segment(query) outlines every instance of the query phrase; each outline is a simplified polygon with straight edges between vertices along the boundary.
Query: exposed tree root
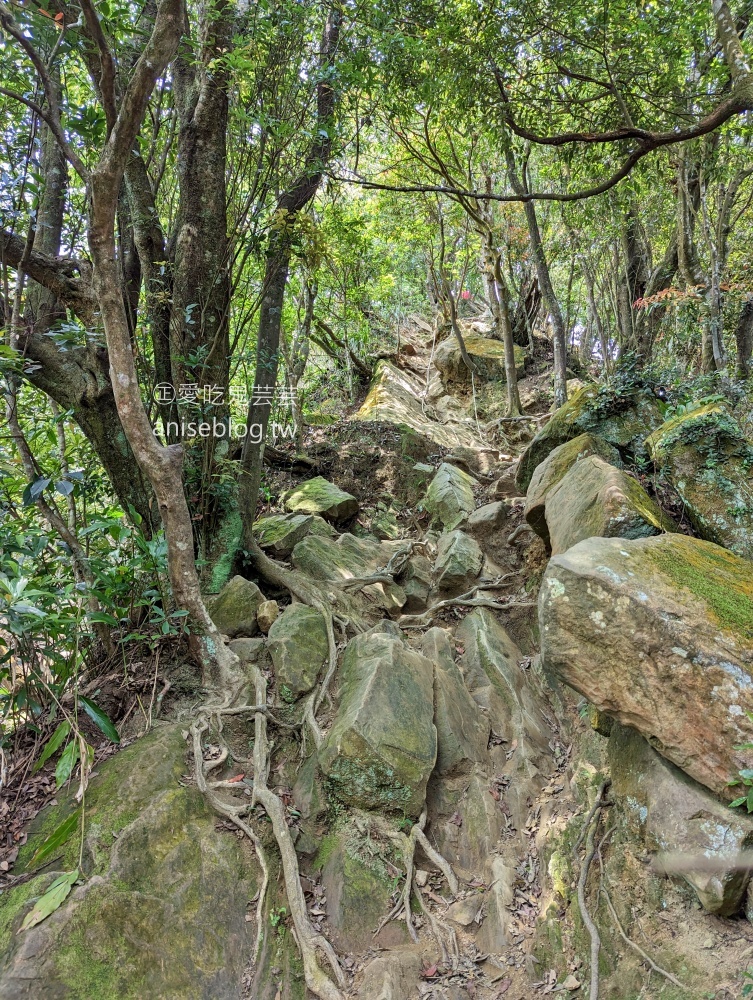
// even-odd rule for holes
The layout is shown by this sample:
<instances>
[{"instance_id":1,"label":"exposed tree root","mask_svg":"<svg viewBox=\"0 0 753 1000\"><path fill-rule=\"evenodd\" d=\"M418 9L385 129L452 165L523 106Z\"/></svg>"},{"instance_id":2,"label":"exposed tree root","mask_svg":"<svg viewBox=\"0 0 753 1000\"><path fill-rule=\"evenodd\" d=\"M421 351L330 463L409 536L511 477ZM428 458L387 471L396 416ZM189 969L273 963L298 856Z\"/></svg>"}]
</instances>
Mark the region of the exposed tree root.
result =
<instances>
[{"instance_id":1,"label":"exposed tree root","mask_svg":"<svg viewBox=\"0 0 753 1000\"><path fill-rule=\"evenodd\" d=\"M306 986L322 1000L344 1000L341 990L345 985L345 978L331 943L311 926L300 880L298 861L282 801L267 785L270 764L265 712L255 712L254 769L254 792L251 803L260 802L270 819L281 857L286 893L296 937L303 961ZM266 681L259 670L254 670L256 701L260 704L266 704ZM320 967L317 952L323 954L337 981L337 986Z\"/></svg>"},{"instance_id":2,"label":"exposed tree root","mask_svg":"<svg viewBox=\"0 0 753 1000\"><path fill-rule=\"evenodd\" d=\"M509 608L511 604L504 604L475 596L482 591L500 589L505 586L510 586L505 581L519 578L517 573L509 573L493 581L479 583L467 592L456 597L443 600L438 602L420 614L410 615L402 615L397 622L398 626L402 628L422 628L429 625L434 616L444 608L457 605L474 607L479 606L495 608L501 610Z\"/></svg>"},{"instance_id":3,"label":"exposed tree root","mask_svg":"<svg viewBox=\"0 0 753 1000\"><path fill-rule=\"evenodd\" d=\"M611 783L611 779L607 779L600 784L595 802L588 814L573 848L573 854L577 859L579 847L585 838L585 856L581 864L577 890L579 908L583 922L587 929L591 940L590 959L590 985L589 1000L598 1000L599 992L599 969L598 965L601 942L599 931L589 911L586 900L586 885L591 864L598 851L595 838L602 810L608 804L604 799L605 792Z\"/></svg>"},{"instance_id":4,"label":"exposed tree root","mask_svg":"<svg viewBox=\"0 0 753 1000\"><path fill-rule=\"evenodd\" d=\"M459 888L457 878L451 866L443 856L433 848L424 832L427 819L427 811L425 806L419 818L407 836L401 832L390 829L382 823L382 833L399 846L403 854L406 871L405 881L400 899L393 909L380 923L375 932L375 936L388 923L399 916L402 910L409 934L414 942L418 943L418 935L413 923L410 901L412 891L427 918L433 933L441 949L444 961L450 961L446 941L450 941L450 949L457 958L457 942L453 931L434 915L425 904L420 888L415 880L414 861L416 845L419 844L432 862L441 870L453 895L457 895Z\"/></svg>"},{"instance_id":5,"label":"exposed tree root","mask_svg":"<svg viewBox=\"0 0 753 1000\"><path fill-rule=\"evenodd\" d=\"M323 935L314 931L309 919L299 874L298 862L283 802L267 785L270 766L270 753L266 722L271 716L267 702L266 682L260 671L251 667L255 691L254 703L243 702L247 685L238 686L218 703L210 702L200 707L190 727L197 785L215 811L232 823L247 836L253 845L263 873L263 879L256 906L257 929L255 955L260 955L264 925L263 914L269 880L269 866L261 840L245 817L258 802L269 817L280 854L287 898L296 940L301 953L307 988L322 1000L344 1000L342 990L345 980L333 947ZM211 731L214 738L222 741L223 716L237 716L243 714L253 715L255 731L253 759L254 781L253 795L241 801L231 798L241 790L237 782L210 779L211 773L223 765L229 756L228 748L221 744L220 754L211 761L204 762L201 743L203 735ZM304 708L304 715L318 744L324 739L313 712L317 694L310 695ZM323 970L317 958L323 956L333 972L335 983Z\"/></svg>"}]
</instances>

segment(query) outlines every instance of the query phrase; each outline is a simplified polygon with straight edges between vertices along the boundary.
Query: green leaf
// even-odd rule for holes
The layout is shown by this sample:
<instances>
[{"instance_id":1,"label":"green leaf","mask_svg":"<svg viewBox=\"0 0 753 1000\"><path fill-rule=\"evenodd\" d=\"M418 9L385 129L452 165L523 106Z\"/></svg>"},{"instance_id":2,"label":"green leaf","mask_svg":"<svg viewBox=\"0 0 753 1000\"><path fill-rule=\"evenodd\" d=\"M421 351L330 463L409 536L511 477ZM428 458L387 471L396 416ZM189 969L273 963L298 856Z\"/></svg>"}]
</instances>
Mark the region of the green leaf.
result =
<instances>
[{"instance_id":1,"label":"green leaf","mask_svg":"<svg viewBox=\"0 0 753 1000\"><path fill-rule=\"evenodd\" d=\"M65 749L57 765L55 773L56 782L57 789L69 779L79 757L79 743L77 739L73 739Z\"/></svg>"},{"instance_id":2,"label":"green leaf","mask_svg":"<svg viewBox=\"0 0 753 1000\"><path fill-rule=\"evenodd\" d=\"M740 806L746 802L746 795L741 797L737 798L730 803L730 808L735 808Z\"/></svg>"},{"instance_id":3,"label":"green leaf","mask_svg":"<svg viewBox=\"0 0 753 1000\"><path fill-rule=\"evenodd\" d=\"M116 744L120 744L120 737L117 730L107 715L97 706L87 698L80 696L79 701L86 712L107 738Z\"/></svg>"},{"instance_id":4,"label":"green leaf","mask_svg":"<svg viewBox=\"0 0 753 1000\"><path fill-rule=\"evenodd\" d=\"M752 787L747 796L746 806L749 813L753 813L753 789Z\"/></svg>"},{"instance_id":5,"label":"green leaf","mask_svg":"<svg viewBox=\"0 0 753 1000\"><path fill-rule=\"evenodd\" d=\"M80 817L80 809L69 816L53 830L37 850L29 863L30 867L43 863L53 855L55 851L67 842L77 829Z\"/></svg>"},{"instance_id":6,"label":"green leaf","mask_svg":"<svg viewBox=\"0 0 753 1000\"><path fill-rule=\"evenodd\" d=\"M64 496L70 495L73 491L74 487L73 483L66 480L62 480L55 483L55 488L58 493Z\"/></svg>"},{"instance_id":7,"label":"green leaf","mask_svg":"<svg viewBox=\"0 0 753 1000\"><path fill-rule=\"evenodd\" d=\"M18 933L28 930L41 922L58 909L70 893L73 885L79 877L78 868L73 871L65 874L56 879L49 888L37 901L33 908L26 916L20 928Z\"/></svg>"},{"instance_id":8,"label":"green leaf","mask_svg":"<svg viewBox=\"0 0 753 1000\"><path fill-rule=\"evenodd\" d=\"M119 625L118 621L115 617L104 612L92 612L87 616L90 623L103 623L115 627Z\"/></svg>"},{"instance_id":9,"label":"green leaf","mask_svg":"<svg viewBox=\"0 0 753 1000\"><path fill-rule=\"evenodd\" d=\"M38 771L57 750L67 736L70 731L70 725L68 721L63 721L56 729L46 744L39 759L35 764L33 770L34 772Z\"/></svg>"}]
</instances>

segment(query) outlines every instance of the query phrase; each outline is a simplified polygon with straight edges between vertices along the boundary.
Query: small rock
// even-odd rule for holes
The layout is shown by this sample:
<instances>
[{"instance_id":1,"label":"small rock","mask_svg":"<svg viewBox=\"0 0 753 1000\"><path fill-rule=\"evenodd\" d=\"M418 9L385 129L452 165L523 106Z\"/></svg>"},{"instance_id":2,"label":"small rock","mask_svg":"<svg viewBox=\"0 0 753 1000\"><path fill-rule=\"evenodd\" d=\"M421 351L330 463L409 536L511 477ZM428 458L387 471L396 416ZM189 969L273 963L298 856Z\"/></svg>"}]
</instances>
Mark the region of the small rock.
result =
<instances>
[{"instance_id":1,"label":"small rock","mask_svg":"<svg viewBox=\"0 0 753 1000\"><path fill-rule=\"evenodd\" d=\"M499 530L509 518L510 507L502 501L496 501L477 508L469 517L467 523L467 529L469 533L482 535L488 532Z\"/></svg>"},{"instance_id":2,"label":"small rock","mask_svg":"<svg viewBox=\"0 0 753 1000\"><path fill-rule=\"evenodd\" d=\"M573 991L577 990L581 987L582 983L577 979L577 977L571 974L564 980L562 984L562 988L569 991Z\"/></svg>"},{"instance_id":3,"label":"small rock","mask_svg":"<svg viewBox=\"0 0 753 1000\"><path fill-rule=\"evenodd\" d=\"M473 487L478 485L475 479L455 466L444 461L439 468L428 489L424 503L425 508L448 530L455 529L475 508L475 500L473 494Z\"/></svg>"},{"instance_id":4,"label":"small rock","mask_svg":"<svg viewBox=\"0 0 753 1000\"><path fill-rule=\"evenodd\" d=\"M290 492L285 499L285 506L288 511L307 514L317 514L332 521L343 521L353 517L358 511L359 507L357 499L321 477L316 477L301 484Z\"/></svg>"},{"instance_id":5,"label":"small rock","mask_svg":"<svg viewBox=\"0 0 753 1000\"><path fill-rule=\"evenodd\" d=\"M328 640L325 621L319 611L302 604L294 604L286 608L270 627L268 645L273 662L280 695L284 700L292 701L311 690L328 655Z\"/></svg>"},{"instance_id":6,"label":"small rock","mask_svg":"<svg viewBox=\"0 0 753 1000\"><path fill-rule=\"evenodd\" d=\"M443 534L440 538L437 547L437 556L434 567L436 589L463 591L479 576L483 563L483 554L477 542L463 531L455 530Z\"/></svg>"},{"instance_id":7,"label":"small rock","mask_svg":"<svg viewBox=\"0 0 753 1000\"><path fill-rule=\"evenodd\" d=\"M419 869L415 873L415 879L419 887L423 887L427 885L429 877L429 872Z\"/></svg>"},{"instance_id":8,"label":"small rock","mask_svg":"<svg viewBox=\"0 0 753 1000\"><path fill-rule=\"evenodd\" d=\"M475 921L484 900L483 895L479 894L475 894L456 901L450 905L446 915L448 919L463 926L470 926Z\"/></svg>"},{"instance_id":9,"label":"small rock","mask_svg":"<svg viewBox=\"0 0 753 1000\"><path fill-rule=\"evenodd\" d=\"M257 622L262 633L266 634L278 617L280 613L279 606L275 600L267 600L261 604L257 610Z\"/></svg>"},{"instance_id":10,"label":"small rock","mask_svg":"<svg viewBox=\"0 0 753 1000\"><path fill-rule=\"evenodd\" d=\"M240 576L235 576L227 583L216 597L207 600L207 610L219 631L225 634L231 639L239 637L252 637L257 631L256 611L265 598L255 583Z\"/></svg>"}]
</instances>

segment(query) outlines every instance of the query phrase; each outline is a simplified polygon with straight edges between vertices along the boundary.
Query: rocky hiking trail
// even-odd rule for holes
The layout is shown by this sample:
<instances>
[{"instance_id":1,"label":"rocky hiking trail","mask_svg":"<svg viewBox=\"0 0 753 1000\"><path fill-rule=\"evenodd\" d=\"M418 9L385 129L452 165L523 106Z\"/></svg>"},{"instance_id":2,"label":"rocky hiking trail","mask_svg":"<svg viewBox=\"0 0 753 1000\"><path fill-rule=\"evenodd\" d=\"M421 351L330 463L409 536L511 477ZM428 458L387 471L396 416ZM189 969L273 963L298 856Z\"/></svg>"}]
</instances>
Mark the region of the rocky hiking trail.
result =
<instances>
[{"instance_id":1,"label":"rocky hiking trail","mask_svg":"<svg viewBox=\"0 0 753 1000\"><path fill-rule=\"evenodd\" d=\"M211 613L254 685L255 710L216 707L196 717L200 695L176 700L149 733L100 766L86 797L84 838L61 837L41 860L33 855L78 805L63 795L34 820L14 871L23 878L0 896L0 997L189 997L291 1000L313 995L374 1000L520 1000L548 995L618 998L738 997L753 950L753 897L747 896L753 819L727 805L735 793L727 781L752 760L740 747L753 738L753 591L748 514L726 512L704 483L697 446L719 422L720 403L667 421L650 389L571 384L571 400L554 414L534 359L520 357L521 394L528 418L505 421L494 408L493 388L505 375L499 344L468 323L466 345L478 371L470 380L453 339L436 347L430 330L418 317L402 335L400 357L381 361L361 406L320 436L339 435L340 447L278 474L279 500L257 523L263 571L255 582L214 569ZM78 866L86 880L50 918L19 934L24 916L58 873ZM740 430L725 412L717 452L732 493L750 488ZM666 476L654 483L635 462L649 454Z\"/></svg>"}]
</instances>

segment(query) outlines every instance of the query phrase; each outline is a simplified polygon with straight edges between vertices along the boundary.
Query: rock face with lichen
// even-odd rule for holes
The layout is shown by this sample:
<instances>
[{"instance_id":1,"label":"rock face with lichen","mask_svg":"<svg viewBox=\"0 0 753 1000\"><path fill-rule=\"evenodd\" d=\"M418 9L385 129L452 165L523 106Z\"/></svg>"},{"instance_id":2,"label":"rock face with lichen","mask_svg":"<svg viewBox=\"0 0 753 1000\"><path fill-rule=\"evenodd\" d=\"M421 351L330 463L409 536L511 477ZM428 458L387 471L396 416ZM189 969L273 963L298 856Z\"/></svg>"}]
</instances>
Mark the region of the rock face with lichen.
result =
<instances>
[{"instance_id":1,"label":"rock face with lichen","mask_svg":"<svg viewBox=\"0 0 753 1000\"><path fill-rule=\"evenodd\" d=\"M724 916L734 915L740 907L750 875L740 858L741 852L753 849L753 818L738 810L730 810L713 795L656 752L640 734L628 727L614 725L610 736L609 753L612 790L630 833L642 842L649 851L660 854L659 865L665 864L669 870L680 861L680 875L692 886L705 910ZM715 871L704 868L703 861L712 856L716 863ZM695 870L687 866L695 857L698 866Z\"/></svg>"},{"instance_id":2,"label":"rock face with lichen","mask_svg":"<svg viewBox=\"0 0 753 1000\"><path fill-rule=\"evenodd\" d=\"M545 504L549 492L555 488L575 463L594 454L616 468L621 468L622 464L619 453L616 448L594 434L585 433L557 447L538 465L533 474L526 494L525 515L526 519L533 529L548 543L549 537L545 514Z\"/></svg>"},{"instance_id":3,"label":"rock face with lichen","mask_svg":"<svg viewBox=\"0 0 753 1000\"><path fill-rule=\"evenodd\" d=\"M753 711L753 565L716 545L675 533L633 541L592 538L551 559L540 588L539 609L543 667L582 694L600 710L641 732L662 755L729 802L735 796L727 782L742 768L751 766L750 754L734 748L753 739L753 724L746 713Z\"/></svg>"},{"instance_id":4,"label":"rock face with lichen","mask_svg":"<svg viewBox=\"0 0 753 1000\"><path fill-rule=\"evenodd\" d=\"M505 383L506 379L504 356L504 345L502 341L472 334L464 337L466 351L474 365L476 377ZM434 363L445 383L459 382L463 383L471 381L471 373L461 356L459 343L455 335L450 335L437 348L434 357ZM523 375L526 352L520 347L516 345L514 349L515 355L516 373L519 378Z\"/></svg>"},{"instance_id":5,"label":"rock face with lichen","mask_svg":"<svg viewBox=\"0 0 753 1000\"><path fill-rule=\"evenodd\" d=\"M400 541L380 541L372 537L361 538L346 533L335 539L310 535L297 544L291 556L294 566L316 580L342 581L372 575L385 568L391 557L401 546ZM406 594L397 583L384 582L367 585L364 589L364 594L379 607L387 611L402 608L406 600Z\"/></svg>"},{"instance_id":6,"label":"rock face with lichen","mask_svg":"<svg viewBox=\"0 0 753 1000\"><path fill-rule=\"evenodd\" d=\"M0 897L0 995L6 1000L38 997L80 1000L96 996L102 1000L141 1000L145 997L235 998L253 941L246 915L248 902L257 890L257 876L248 847L232 837L216 835L216 818L197 789L180 783L186 769L185 748L180 726L162 726L101 766L86 795L86 830L81 868L89 881L74 889L66 904L33 929L16 933L34 898L44 892L58 872L74 870L79 864L80 842L75 834L60 847L55 863L21 886L7 890ZM42 811L31 826L28 842L18 858L20 871L44 840L77 806L71 795Z\"/></svg>"},{"instance_id":7,"label":"rock face with lichen","mask_svg":"<svg viewBox=\"0 0 753 1000\"><path fill-rule=\"evenodd\" d=\"M440 591L460 592L468 588L479 575L483 562L483 554L477 541L463 531L456 530L443 533L437 542L437 555L434 565L434 576L436 588Z\"/></svg>"},{"instance_id":8,"label":"rock face with lichen","mask_svg":"<svg viewBox=\"0 0 753 1000\"><path fill-rule=\"evenodd\" d=\"M675 526L635 479L596 456L592 455L577 462L548 493L545 508L545 517L551 550L554 555L565 551L578 542L593 536L633 539L675 530Z\"/></svg>"},{"instance_id":9,"label":"rock face with lichen","mask_svg":"<svg viewBox=\"0 0 753 1000\"><path fill-rule=\"evenodd\" d=\"M333 538L334 529L322 518L314 514L293 513L272 515L258 520L254 525L254 534L261 548L269 551L277 558L285 558L289 556L296 544L308 535L320 535Z\"/></svg>"},{"instance_id":10,"label":"rock face with lichen","mask_svg":"<svg viewBox=\"0 0 753 1000\"><path fill-rule=\"evenodd\" d=\"M426 510L449 531L457 527L476 507L472 488L477 485L477 481L456 466L448 463L442 463L428 488L424 504Z\"/></svg>"},{"instance_id":11,"label":"rock face with lichen","mask_svg":"<svg viewBox=\"0 0 753 1000\"><path fill-rule=\"evenodd\" d=\"M643 452L646 431L659 427L663 420L658 401L650 390L634 389L628 392L621 392L608 386L588 385L576 391L568 401L553 414L551 419L537 434L520 457L515 481L522 492L526 492L536 469L555 448L585 433L596 434L610 445L630 453Z\"/></svg>"},{"instance_id":12,"label":"rock face with lichen","mask_svg":"<svg viewBox=\"0 0 753 1000\"><path fill-rule=\"evenodd\" d=\"M288 512L317 515L335 522L348 520L358 512L359 506L355 497L339 488L322 477L316 477L302 483L287 494L285 498L285 507Z\"/></svg>"},{"instance_id":13,"label":"rock face with lichen","mask_svg":"<svg viewBox=\"0 0 753 1000\"><path fill-rule=\"evenodd\" d=\"M679 495L690 520L700 535L749 559L753 558L753 446L747 441L723 404L712 402L671 418L647 438L646 445L652 457Z\"/></svg>"},{"instance_id":14,"label":"rock face with lichen","mask_svg":"<svg viewBox=\"0 0 753 1000\"><path fill-rule=\"evenodd\" d=\"M287 607L269 628L268 647L274 667L279 694L285 701L293 701L313 688L328 654L328 639L324 619L319 611L304 604L294 604Z\"/></svg>"},{"instance_id":15,"label":"rock face with lichen","mask_svg":"<svg viewBox=\"0 0 753 1000\"><path fill-rule=\"evenodd\" d=\"M259 631L256 616L259 606L265 601L264 595L255 583L240 576L234 576L223 588L218 595L207 602L207 609L218 630L232 639L240 637L251 637Z\"/></svg>"},{"instance_id":16,"label":"rock face with lichen","mask_svg":"<svg viewBox=\"0 0 753 1000\"><path fill-rule=\"evenodd\" d=\"M327 740L319 754L320 767L332 791L343 802L364 808L403 811L412 816L417 815L424 801L427 782L435 764L437 752L437 737L433 717L433 665L428 659L408 648L403 641L386 633L374 632L355 637L347 646L341 668L340 704Z\"/></svg>"}]
</instances>

